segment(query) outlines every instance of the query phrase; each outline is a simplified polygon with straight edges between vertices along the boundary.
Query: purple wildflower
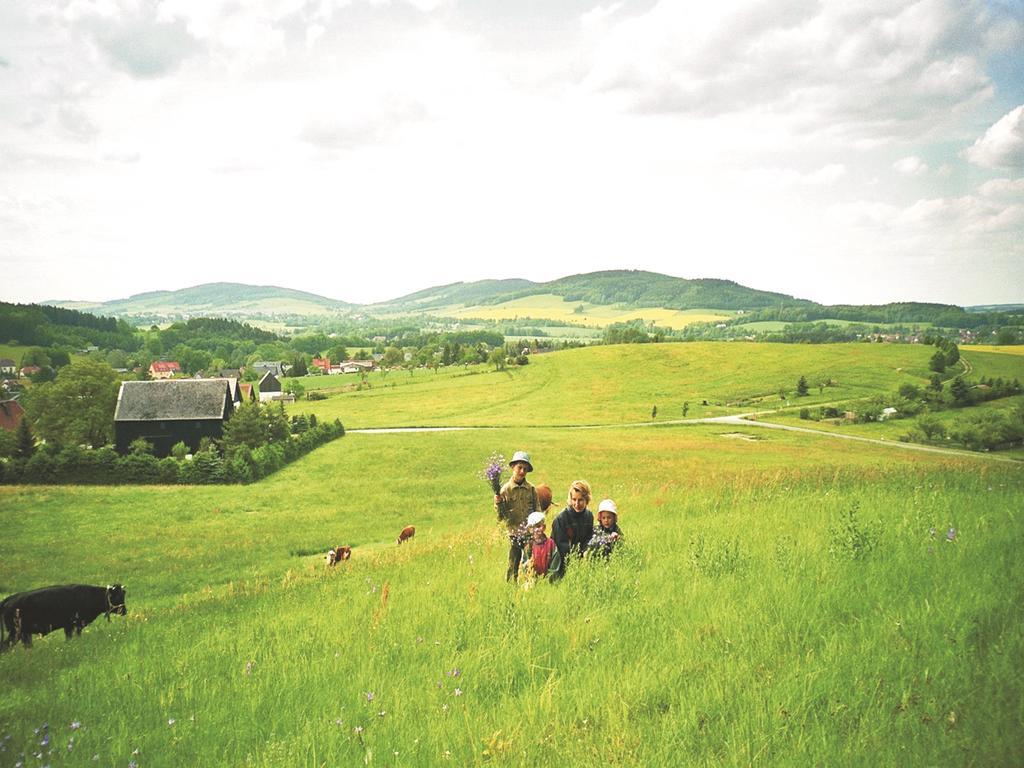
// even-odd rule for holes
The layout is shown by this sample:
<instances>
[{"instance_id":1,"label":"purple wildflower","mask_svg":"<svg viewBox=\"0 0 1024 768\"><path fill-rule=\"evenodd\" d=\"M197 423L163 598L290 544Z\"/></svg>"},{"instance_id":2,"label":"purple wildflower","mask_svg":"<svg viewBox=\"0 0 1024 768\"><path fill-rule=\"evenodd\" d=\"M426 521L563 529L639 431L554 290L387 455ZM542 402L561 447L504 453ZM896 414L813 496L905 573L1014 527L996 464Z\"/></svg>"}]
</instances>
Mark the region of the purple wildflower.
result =
<instances>
[{"instance_id":1,"label":"purple wildflower","mask_svg":"<svg viewBox=\"0 0 1024 768\"><path fill-rule=\"evenodd\" d=\"M373 692L366 692L366 699L368 703L374 701L375 696Z\"/></svg>"},{"instance_id":2,"label":"purple wildflower","mask_svg":"<svg viewBox=\"0 0 1024 768\"><path fill-rule=\"evenodd\" d=\"M499 453L494 453L489 458L487 463L479 476L490 484L495 494L499 493L501 488L501 475L505 465L505 457Z\"/></svg>"},{"instance_id":3,"label":"purple wildflower","mask_svg":"<svg viewBox=\"0 0 1024 768\"><path fill-rule=\"evenodd\" d=\"M951 542L955 540L957 532L955 528L951 527L947 532L946 537L947 541Z\"/></svg>"},{"instance_id":4,"label":"purple wildflower","mask_svg":"<svg viewBox=\"0 0 1024 768\"><path fill-rule=\"evenodd\" d=\"M454 677L459 677L461 673L459 669L458 668L454 668L450 673L451 677L456 678Z\"/></svg>"},{"instance_id":5,"label":"purple wildflower","mask_svg":"<svg viewBox=\"0 0 1024 768\"><path fill-rule=\"evenodd\" d=\"M129 762L128 767L129 768L138 768L138 766L137 762L133 760Z\"/></svg>"},{"instance_id":6,"label":"purple wildflower","mask_svg":"<svg viewBox=\"0 0 1024 768\"><path fill-rule=\"evenodd\" d=\"M44 736L39 745L45 747L49 745L50 741L50 736L48 732L44 735Z\"/></svg>"}]
</instances>

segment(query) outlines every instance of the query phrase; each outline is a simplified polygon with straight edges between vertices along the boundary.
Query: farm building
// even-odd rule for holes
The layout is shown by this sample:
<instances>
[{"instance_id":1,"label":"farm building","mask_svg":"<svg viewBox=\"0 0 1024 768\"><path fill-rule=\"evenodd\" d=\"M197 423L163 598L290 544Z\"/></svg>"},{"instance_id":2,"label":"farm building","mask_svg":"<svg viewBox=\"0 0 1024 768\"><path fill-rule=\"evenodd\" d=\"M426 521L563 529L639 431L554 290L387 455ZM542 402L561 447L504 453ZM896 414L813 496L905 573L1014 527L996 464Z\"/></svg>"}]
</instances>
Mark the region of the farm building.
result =
<instances>
[{"instance_id":1,"label":"farm building","mask_svg":"<svg viewBox=\"0 0 1024 768\"><path fill-rule=\"evenodd\" d=\"M255 402L258 400L252 383L246 383L244 382L239 384L240 395L243 403L250 402Z\"/></svg>"},{"instance_id":2,"label":"farm building","mask_svg":"<svg viewBox=\"0 0 1024 768\"><path fill-rule=\"evenodd\" d=\"M243 396L238 379L233 377L225 377L219 376L212 379L213 380L226 382L229 388L229 389L234 409L238 407L243 403Z\"/></svg>"},{"instance_id":3,"label":"farm building","mask_svg":"<svg viewBox=\"0 0 1024 768\"><path fill-rule=\"evenodd\" d=\"M0 375L12 376L16 374L17 368L15 361L8 358L0 358Z\"/></svg>"},{"instance_id":4,"label":"farm building","mask_svg":"<svg viewBox=\"0 0 1024 768\"><path fill-rule=\"evenodd\" d=\"M223 433L223 425L233 411L231 393L226 380L173 380L175 381L123 382L118 397L115 413L115 442L118 452L126 453L131 442L139 437L144 438L153 445L155 455L161 457L169 455L171 447L178 442L184 442L194 453L203 437L220 438Z\"/></svg>"},{"instance_id":5,"label":"farm building","mask_svg":"<svg viewBox=\"0 0 1024 768\"><path fill-rule=\"evenodd\" d=\"M259 398L260 402L278 399L282 393L282 387L279 380L270 371L263 375L258 384Z\"/></svg>"},{"instance_id":6,"label":"farm building","mask_svg":"<svg viewBox=\"0 0 1024 768\"><path fill-rule=\"evenodd\" d=\"M257 361L249 368L258 374L272 373L276 376L283 376L285 372L283 364L279 362L263 361Z\"/></svg>"}]
</instances>

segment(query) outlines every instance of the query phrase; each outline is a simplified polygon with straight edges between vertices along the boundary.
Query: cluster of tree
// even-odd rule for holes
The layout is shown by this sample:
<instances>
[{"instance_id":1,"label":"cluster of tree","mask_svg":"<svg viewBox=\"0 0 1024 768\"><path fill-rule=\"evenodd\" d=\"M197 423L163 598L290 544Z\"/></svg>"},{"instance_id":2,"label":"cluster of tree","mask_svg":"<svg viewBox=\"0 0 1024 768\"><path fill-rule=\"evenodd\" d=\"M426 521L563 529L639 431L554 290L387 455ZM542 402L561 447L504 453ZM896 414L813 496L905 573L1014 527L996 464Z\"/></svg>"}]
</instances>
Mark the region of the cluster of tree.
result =
<instances>
[{"instance_id":1,"label":"cluster of tree","mask_svg":"<svg viewBox=\"0 0 1024 768\"><path fill-rule=\"evenodd\" d=\"M604 328L601 338L602 344L649 343L659 343L673 336L675 332L671 329L654 326L645 323L640 319L630 321L610 324Z\"/></svg>"},{"instance_id":2,"label":"cluster of tree","mask_svg":"<svg viewBox=\"0 0 1024 768\"><path fill-rule=\"evenodd\" d=\"M137 349L140 342L133 328L124 321L108 317L101 317L78 311L44 305L28 304L15 304L0 302L0 340L25 345L36 345L46 347L62 347L68 349L83 349L93 345L103 348L114 348Z\"/></svg>"},{"instance_id":3,"label":"cluster of tree","mask_svg":"<svg viewBox=\"0 0 1024 768\"><path fill-rule=\"evenodd\" d=\"M940 374L945 372L946 368L954 365L959 361L960 357L959 349L955 343L943 337L936 337L930 336L925 339L926 343L933 343L938 349L931 358L929 362L929 368L934 372Z\"/></svg>"},{"instance_id":4,"label":"cluster of tree","mask_svg":"<svg viewBox=\"0 0 1024 768\"><path fill-rule=\"evenodd\" d=\"M1024 405L1007 410L986 410L956 418L949 426L932 414L925 414L918 419L916 425L902 438L910 442L956 444L971 450L994 450L1010 448L1024 444Z\"/></svg>"},{"instance_id":5,"label":"cluster of tree","mask_svg":"<svg viewBox=\"0 0 1024 768\"><path fill-rule=\"evenodd\" d=\"M59 368L53 380L36 384L27 391L20 400L36 434L48 443L60 446L83 444L98 447L106 445L113 441L113 420L121 378L107 363L84 359Z\"/></svg>"},{"instance_id":6,"label":"cluster of tree","mask_svg":"<svg viewBox=\"0 0 1024 768\"><path fill-rule=\"evenodd\" d=\"M810 302L802 303L788 302L755 311L747 312L741 317L731 319L729 323L738 324L759 321L780 321L790 323L805 323L827 319L843 320L863 324L896 324L909 325L926 323L941 328L973 329L984 326L1005 325L1017 326L1024 322L1024 314L1018 311L975 313L953 305L926 303L900 302L881 305L822 305Z\"/></svg>"},{"instance_id":7,"label":"cluster of tree","mask_svg":"<svg viewBox=\"0 0 1024 768\"><path fill-rule=\"evenodd\" d=\"M110 446L91 449L75 444L63 445L53 441L38 446L25 419L13 437L0 441L0 454L9 456L8 460L0 463L0 483L110 484L126 483L147 484L177 484L248 483L261 479L321 445L344 435L344 428L340 421L319 424L313 416L286 418L282 408L263 407L253 404L243 407L228 421L222 441L203 440L198 451L190 457L184 442L174 446L169 457L159 459L152 455L152 446L142 438L133 442L128 453L122 457Z\"/></svg>"}]
</instances>

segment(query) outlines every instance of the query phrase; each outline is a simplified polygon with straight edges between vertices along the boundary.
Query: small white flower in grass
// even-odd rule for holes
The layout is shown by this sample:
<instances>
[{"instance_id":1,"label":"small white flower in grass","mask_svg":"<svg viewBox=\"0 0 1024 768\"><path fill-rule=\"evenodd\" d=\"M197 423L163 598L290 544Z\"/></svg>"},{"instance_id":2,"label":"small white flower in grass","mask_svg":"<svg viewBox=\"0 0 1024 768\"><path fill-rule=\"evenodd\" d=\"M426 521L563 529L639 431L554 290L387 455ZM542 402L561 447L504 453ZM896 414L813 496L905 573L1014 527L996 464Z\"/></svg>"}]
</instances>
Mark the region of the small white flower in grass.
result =
<instances>
[{"instance_id":1,"label":"small white flower in grass","mask_svg":"<svg viewBox=\"0 0 1024 768\"><path fill-rule=\"evenodd\" d=\"M354 731L357 735L361 735L365 729L361 726L355 726Z\"/></svg>"},{"instance_id":2,"label":"small white flower in grass","mask_svg":"<svg viewBox=\"0 0 1024 768\"><path fill-rule=\"evenodd\" d=\"M384 718L386 715L386 711L382 710L377 713L378 715L378 717Z\"/></svg>"},{"instance_id":3,"label":"small white flower in grass","mask_svg":"<svg viewBox=\"0 0 1024 768\"><path fill-rule=\"evenodd\" d=\"M81 722L79 721L74 721L70 723L70 729L74 731L74 730L78 730L81 726Z\"/></svg>"},{"instance_id":4,"label":"small white flower in grass","mask_svg":"<svg viewBox=\"0 0 1024 768\"><path fill-rule=\"evenodd\" d=\"M454 697L455 696L461 696L463 692L461 688L457 687L456 687L453 692Z\"/></svg>"},{"instance_id":5,"label":"small white flower in grass","mask_svg":"<svg viewBox=\"0 0 1024 768\"><path fill-rule=\"evenodd\" d=\"M175 725L176 721L174 718L169 718L167 722L168 726L172 726Z\"/></svg>"},{"instance_id":6,"label":"small white flower in grass","mask_svg":"<svg viewBox=\"0 0 1024 768\"><path fill-rule=\"evenodd\" d=\"M442 707L442 711L444 712L448 712L449 708L449 705L447 704L443 704Z\"/></svg>"},{"instance_id":7,"label":"small white flower in grass","mask_svg":"<svg viewBox=\"0 0 1024 768\"><path fill-rule=\"evenodd\" d=\"M134 756L136 756L140 754L140 752L139 748L135 748L131 754Z\"/></svg>"},{"instance_id":8,"label":"small white flower in grass","mask_svg":"<svg viewBox=\"0 0 1024 768\"><path fill-rule=\"evenodd\" d=\"M343 722L341 718L338 718L335 720L335 724L340 727L343 726Z\"/></svg>"}]
</instances>

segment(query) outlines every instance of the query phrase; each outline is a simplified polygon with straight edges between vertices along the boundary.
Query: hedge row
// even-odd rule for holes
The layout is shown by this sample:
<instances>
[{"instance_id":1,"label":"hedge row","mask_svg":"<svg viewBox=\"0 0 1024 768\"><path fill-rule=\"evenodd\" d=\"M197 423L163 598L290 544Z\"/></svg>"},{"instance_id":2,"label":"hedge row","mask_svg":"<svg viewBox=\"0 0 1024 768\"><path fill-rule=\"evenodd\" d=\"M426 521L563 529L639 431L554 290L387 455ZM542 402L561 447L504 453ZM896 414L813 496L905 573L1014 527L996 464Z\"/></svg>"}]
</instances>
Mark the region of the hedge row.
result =
<instances>
[{"instance_id":1,"label":"hedge row","mask_svg":"<svg viewBox=\"0 0 1024 768\"><path fill-rule=\"evenodd\" d=\"M203 451L194 455L191 460L178 460L171 457L160 459L148 454L119 455L112 447L106 447L92 450L79 447L68 447L55 451L44 446L28 459L12 459L0 463L0 483L65 484L199 484L250 483L265 477L319 446L344 435L344 427L337 419L334 423L320 424L280 442L251 449L246 446L236 447L223 456L216 450Z\"/></svg>"}]
</instances>

